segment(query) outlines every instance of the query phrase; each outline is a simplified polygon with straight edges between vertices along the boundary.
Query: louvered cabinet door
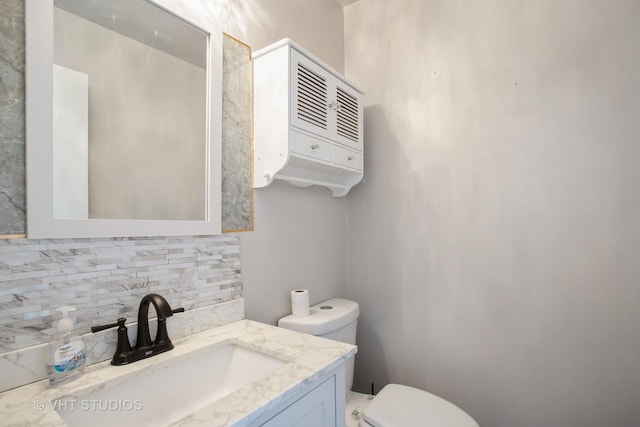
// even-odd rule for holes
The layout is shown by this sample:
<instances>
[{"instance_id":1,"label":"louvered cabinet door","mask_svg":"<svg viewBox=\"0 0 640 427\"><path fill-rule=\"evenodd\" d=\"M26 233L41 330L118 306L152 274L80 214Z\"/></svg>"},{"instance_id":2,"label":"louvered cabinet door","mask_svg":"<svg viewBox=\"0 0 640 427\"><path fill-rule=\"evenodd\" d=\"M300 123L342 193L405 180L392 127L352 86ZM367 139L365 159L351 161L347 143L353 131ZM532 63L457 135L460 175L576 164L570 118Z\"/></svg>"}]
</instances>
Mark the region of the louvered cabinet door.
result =
<instances>
[{"instance_id":1,"label":"louvered cabinet door","mask_svg":"<svg viewBox=\"0 0 640 427\"><path fill-rule=\"evenodd\" d=\"M336 84L333 88L334 92L331 100L329 104L331 110L335 111L335 117L334 128L332 125L332 139L349 147L362 152L363 128L361 94L349 86L336 79Z\"/></svg>"},{"instance_id":2,"label":"louvered cabinet door","mask_svg":"<svg viewBox=\"0 0 640 427\"><path fill-rule=\"evenodd\" d=\"M291 49L291 63L290 61L292 82L291 89L291 101L290 118L292 126L305 130L326 138L331 138L331 130L329 110L330 81L331 77L324 69L300 54L297 50Z\"/></svg>"}]
</instances>

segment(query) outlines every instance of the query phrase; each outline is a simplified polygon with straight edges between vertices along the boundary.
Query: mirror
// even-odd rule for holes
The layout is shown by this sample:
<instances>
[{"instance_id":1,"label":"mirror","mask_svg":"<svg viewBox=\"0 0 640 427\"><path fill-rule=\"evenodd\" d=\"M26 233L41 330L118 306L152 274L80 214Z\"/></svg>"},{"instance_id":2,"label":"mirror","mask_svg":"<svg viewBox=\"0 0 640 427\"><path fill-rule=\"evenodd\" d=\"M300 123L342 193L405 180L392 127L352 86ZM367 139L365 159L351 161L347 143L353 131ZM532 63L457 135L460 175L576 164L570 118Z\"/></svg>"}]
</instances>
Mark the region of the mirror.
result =
<instances>
[{"instance_id":1,"label":"mirror","mask_svg":"<svg viewBox=\"0 0 640 427\"><path fill-rule=\"evenodd\" d=\"M215 30L216 25L188 8L179 0L48 0L27 0L25 4L26 19L27 183L27 234L29 238L139 236L143 235L216 234L220 233L221 106L222 32Z\"/></svg>"},{"instance_id":2,"label":"mirror","mask_svg":"<svg viewBox=\"0 0 640 427\"><path fill-rule=\"evenodd\" d=\"M203 220L205 216L206 89L207 33L146 0L115 0L96 2L81 0L54 0L53 132L54 154L54 217L59 218L158 219Z\"/></svg>"}]
</instances>

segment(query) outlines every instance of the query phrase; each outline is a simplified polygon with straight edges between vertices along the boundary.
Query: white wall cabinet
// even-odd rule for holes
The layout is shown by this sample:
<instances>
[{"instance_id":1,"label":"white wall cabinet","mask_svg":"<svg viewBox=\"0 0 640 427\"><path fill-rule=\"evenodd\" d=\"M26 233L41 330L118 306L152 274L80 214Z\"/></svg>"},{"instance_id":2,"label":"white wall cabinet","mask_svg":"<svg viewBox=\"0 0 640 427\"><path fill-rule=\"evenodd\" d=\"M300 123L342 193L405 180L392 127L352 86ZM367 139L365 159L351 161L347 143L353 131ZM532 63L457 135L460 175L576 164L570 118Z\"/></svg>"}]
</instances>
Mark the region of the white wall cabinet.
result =
<instances>
[{"instance_id":1,"label":"white wall cabinet","mask_svg":"<svg viewBox=\"0 0 640 427\"><path fill-rule=\"evenodd\" d=\"M254 78L254 186L258 188L269 185L274 179L281 179L298 186L321 185L330 189L334 196L345 196L363 177L363 121L362 92L346 79L288 38L258 51L253 56Z\"/></svg>"}]
</instances>

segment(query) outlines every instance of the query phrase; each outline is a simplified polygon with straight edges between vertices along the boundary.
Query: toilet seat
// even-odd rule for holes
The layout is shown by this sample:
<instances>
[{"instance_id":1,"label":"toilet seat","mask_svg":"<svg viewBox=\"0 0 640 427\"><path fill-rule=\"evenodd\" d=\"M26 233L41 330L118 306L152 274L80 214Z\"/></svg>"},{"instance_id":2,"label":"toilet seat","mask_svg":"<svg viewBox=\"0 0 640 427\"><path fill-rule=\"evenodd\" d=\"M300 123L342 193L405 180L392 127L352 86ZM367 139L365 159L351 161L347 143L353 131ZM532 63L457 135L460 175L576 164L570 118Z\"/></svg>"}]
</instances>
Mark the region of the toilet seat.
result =
<instances>
[{"instance_id":1,"label":"toilet seat","mask_svg":"<svg viewBox=\"0 0 640 427\"><path fill-rule=\"evenodd\" d=\"M363 419L368 425L378 427L479 427L477 423L465 412L451 403L437 396L422 390L398 384L389 384L383 388L367 406L363 412Z\"/></svg>"}]
</instances>

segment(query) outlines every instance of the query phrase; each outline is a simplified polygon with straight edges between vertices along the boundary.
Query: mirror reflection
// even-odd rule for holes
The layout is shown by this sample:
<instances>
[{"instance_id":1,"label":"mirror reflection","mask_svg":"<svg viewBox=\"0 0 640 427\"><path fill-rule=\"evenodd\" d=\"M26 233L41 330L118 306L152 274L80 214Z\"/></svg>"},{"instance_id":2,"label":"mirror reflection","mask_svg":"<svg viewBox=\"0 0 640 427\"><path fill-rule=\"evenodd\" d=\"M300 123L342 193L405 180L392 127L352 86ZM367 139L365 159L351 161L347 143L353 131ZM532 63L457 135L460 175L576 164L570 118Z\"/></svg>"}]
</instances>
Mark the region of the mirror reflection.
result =
<instances>
[{"instance_id":1,"label":"mirror reflection","mask_svg":"<svg viewBox=\"0 0 640 427\"><path fill-rule=\"evenodd\" d=\"M207 216L208 149L207 144L207 66L208 34L148 0L55 0L54 19L54 121L53 128L54 150L54 218L102 219L204 220Z\"/></svg>"}]
</instances>

